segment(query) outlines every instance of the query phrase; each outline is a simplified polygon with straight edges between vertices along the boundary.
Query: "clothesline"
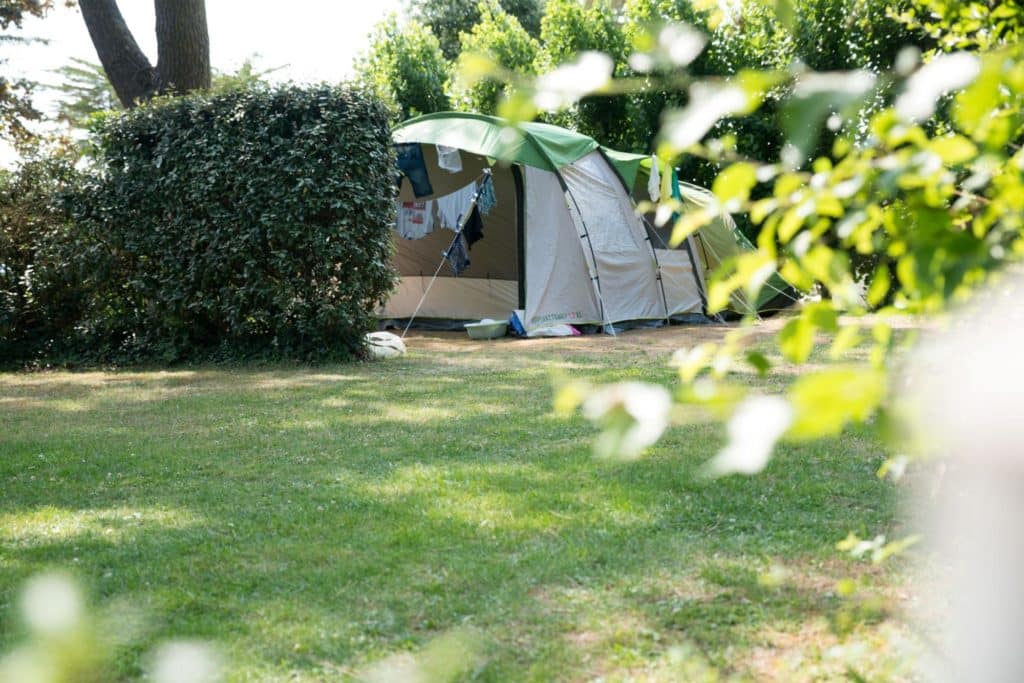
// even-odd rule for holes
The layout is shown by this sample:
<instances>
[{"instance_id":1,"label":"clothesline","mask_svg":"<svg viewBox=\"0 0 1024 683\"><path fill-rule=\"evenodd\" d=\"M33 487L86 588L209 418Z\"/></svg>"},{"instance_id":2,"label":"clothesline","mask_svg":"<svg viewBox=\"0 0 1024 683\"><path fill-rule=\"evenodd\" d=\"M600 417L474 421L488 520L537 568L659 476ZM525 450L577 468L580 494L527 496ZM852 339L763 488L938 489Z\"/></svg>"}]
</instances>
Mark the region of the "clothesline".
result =
<instances>
[{"instance_id":1,"label":"clothesline","mask_svg":"<svg viewBox=\"0 0 1024 683\"><path fill-rule=\"evenodd\" d=\"M403 175L409 179L415 197L419 198L434 194L422 149L419 143L401 143L396 145L396 164L400 172L397 179L400 187ZM461 157L458 148L436 145L438 167L450 173L460 173L463 169Z\"/></svg>"},{"instance_id":2,"label":"clothesline","mask_svg":"<svg viewBox=\"0 0 1024 683\"><path fill-rule=\"evenodd\" d=\"M476 194L480 192L477 204L480 215L487 215L497 203L491 174L487 174L480 183L475 180L465 186L445 195L428 200L419 200L400 202L396 222L396 228L403 237L410 240L421 239L434 230L435 224L454 231L458 229L460 219L465 208ZM477 217L470 217L471 222L466 231L470 245L482 237L482 226Z\"/></svg>"}]
</instances>

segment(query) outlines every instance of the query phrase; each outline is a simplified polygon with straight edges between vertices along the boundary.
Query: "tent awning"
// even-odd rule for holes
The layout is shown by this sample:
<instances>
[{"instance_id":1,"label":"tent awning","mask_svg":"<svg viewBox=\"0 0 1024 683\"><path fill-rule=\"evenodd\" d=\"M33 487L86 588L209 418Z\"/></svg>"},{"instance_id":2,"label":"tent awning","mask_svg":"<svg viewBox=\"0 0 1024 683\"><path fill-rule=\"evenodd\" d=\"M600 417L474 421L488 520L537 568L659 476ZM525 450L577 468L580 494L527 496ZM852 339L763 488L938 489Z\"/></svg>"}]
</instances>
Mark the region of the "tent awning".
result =
<instances>
[{"instance_id":1,"label":"tent awning","mask_svg":"<svg viewBox=\"0 0 1024 683\"><path fill-rule=\"evenodd\" d=\"M635 183L637 175L642 165L646 162L646 167L650 168L650 156L618 151L606 147L602 147L604 154L616 169L625 182L628 188L632 188Z\"/></svg>"},{"instance_id":2,"label":"tent awning","mask_svg":"<svg viewBox=\"0 0 1024 683\"><path fill-rule=\"evenodd\" d=\"M454 112L441 112L418 117L399 124L393 129L392 138L397 143L438 144L456 148L509 163L519 163L550 171L555 171L579 159L599 147L598 143L590 137L552 125L534 122L511 125L503 119L477 114Z\"/></svg>"}]
</instances>

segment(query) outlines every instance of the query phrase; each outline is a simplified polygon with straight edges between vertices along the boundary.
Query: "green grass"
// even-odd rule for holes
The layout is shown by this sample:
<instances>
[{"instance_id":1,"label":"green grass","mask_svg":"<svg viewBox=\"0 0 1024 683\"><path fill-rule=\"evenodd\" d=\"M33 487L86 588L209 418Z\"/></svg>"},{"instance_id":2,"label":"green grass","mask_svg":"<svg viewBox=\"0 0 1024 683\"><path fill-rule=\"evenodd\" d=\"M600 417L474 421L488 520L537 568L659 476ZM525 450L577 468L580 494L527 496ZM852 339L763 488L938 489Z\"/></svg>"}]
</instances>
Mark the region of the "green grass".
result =
<instances>
[{"instance_id":1,"label":"green grass","mask_svg":"<svg viewBox=\"0 0 1024 683\"><path fill-rule=\"evenodd\" d=\"M695 471L722 443L723 428L698 422L673 429L645 459L628 465L597 462L590 455L591 426L551 415L551 371L556 368L593 380L638 379L672 383L666 353L630 353L624 346L462 345L448 353L420 350L414 339L410 356L390 362L309 369L206 369L159 372L0 374L0 651L20 638L14 604L26 578L54 566L74 572L98 606L132 604L148 615L149 627L116 661L117 676L137 676L147 649L170 637L215 641L228 662L229 680L343 680L388 654L417 650L453 628L468 627L479 636L482 660L471 675L481 680L671 680L679 675L679 646L727 674L773 678L781 671L829 671L827 650L843 642L828 625L854 613L851 639L878 639L895 626L884 612L856 610L835 592L836 580L853 576L871 593L890 594L907 582L899 568L880 569L842 558L833 545L850 531L874 535L896 525L896 492L873 475L885 456L877 443L857 431L820 443L784 446L764 475L702 482ZM758 579L771 571L783 578L777 586Z\"/></svg>"}]
</instances>

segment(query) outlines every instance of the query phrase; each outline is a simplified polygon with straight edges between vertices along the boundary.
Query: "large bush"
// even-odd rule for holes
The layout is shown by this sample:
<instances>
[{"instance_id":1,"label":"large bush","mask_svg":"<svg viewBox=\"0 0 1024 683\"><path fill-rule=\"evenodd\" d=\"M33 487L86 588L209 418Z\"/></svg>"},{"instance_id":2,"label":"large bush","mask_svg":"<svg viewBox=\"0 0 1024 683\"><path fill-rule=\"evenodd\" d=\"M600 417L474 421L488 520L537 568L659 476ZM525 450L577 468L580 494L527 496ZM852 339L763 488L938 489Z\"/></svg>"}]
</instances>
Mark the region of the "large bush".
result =
<instances>
[{"instance_id":1,"label":"large bush","mask_svg":"<svg viewBox=\"0 0 1024 683\"><path fill-rule=\"evenodd\" d=\"M66 343L81 311L82 293L76 282L76 275L65 259L68 250L63 247L71 231L66 217L54 199L77 178L72 157L59 150L32 155L12 171L0 171L0 364L16 361L25 362L67 352Z\"/></svg>"},{"instance_id":2,"label":"large bush","mask_svg":"<svg viewBox=\"0 0 1024 683\"><path fill-rule=\"evenodd\" d=\"M373 323L373 308L392 288L395 278L389 261L395 190L388 111L379 100L358 90L325 86L287 87L162 100L101 121L95 129L96 170L67 201L74 223L78 263L86 267L89 307L79 325L80 338L107 357L172 361L216 357L348 357L361 351L361 336Z\"/></svg>"}]
</instances>

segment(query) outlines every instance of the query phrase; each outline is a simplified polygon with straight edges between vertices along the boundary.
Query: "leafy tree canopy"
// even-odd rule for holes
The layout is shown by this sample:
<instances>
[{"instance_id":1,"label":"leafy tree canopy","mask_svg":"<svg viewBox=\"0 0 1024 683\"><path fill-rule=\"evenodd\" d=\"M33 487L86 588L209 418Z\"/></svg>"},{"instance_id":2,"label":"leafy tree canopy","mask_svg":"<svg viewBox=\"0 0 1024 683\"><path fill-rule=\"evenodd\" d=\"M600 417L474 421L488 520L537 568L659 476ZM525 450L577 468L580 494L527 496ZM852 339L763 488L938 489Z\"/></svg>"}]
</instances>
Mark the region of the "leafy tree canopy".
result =
<instances>
[{"instance_id":1,"label":"leafy tree canopy","mask_svg":"<svg viewBox=\"0 0 1024 683\"><path fill-rule=\"evenodd\" d=\"M473 27L481 21L482 15L479 5L479 0L406 0L406 7L410 17L429 27L439 41L442 51L447 59L453 60L459 55L461 48L461 35L472 31ZM535 37L539 36L545 0L497 0L503 10L516 18L529 35Z\"/></svg>"},{"instance_id":2,"label":"leafy tree canopy","mask_svg":"<svg viewBox=\"0 0 1024 683\"><path fill-rule=\"evenodd\" d=\"M457 68L459 74L471 74L479 69L480 57L489 64L513 74L533 74L540 49L539 43L527 33L516 17L503 10L496 0L489 0L478 4L480 19L470 32L461 35L461 53ZM500 80L493 78L484 78L472 83L457 77L449 84L449 95L455 108L459 110L489 114L497 113L499 103L506 88Z\"/></svg>"},{"instance_id":3,"label":"leafy tree canopy","mask_svg":"<svg viewBox=\"0 0 1024 683\"><path fill-rule=\"evenodd\" d=\"M368 53L357 60L356 67L359 81L377 92L393 109L398 121L422 114L450 109L449 99L445 91L445 84L449 78L449 66L431 29L417 20L411 20L400 26L396 16L392 15L377 25L372 35Z\"/></svg>"},{"instance_id":4,"label":"leafy tree canopy","mask_svg":"<svg viewBox=\"0 0 1024 683\"><path fill-rule=\"evenodd\" d=\"M612 57L614 73L628 75L628 58L631 51L620 22L621 15L612 0L602 0L585 5L575 0L548 0L542 22L540 42L542 46L537 58L537 73L544 73L575 59L578 54L589 51L601 51ZM613 147L633 147L632 140L637 133L631 124L628 99L620 97L589 97L547 118L552 123L579 131Z\"/></svg>"}]
</instances>

